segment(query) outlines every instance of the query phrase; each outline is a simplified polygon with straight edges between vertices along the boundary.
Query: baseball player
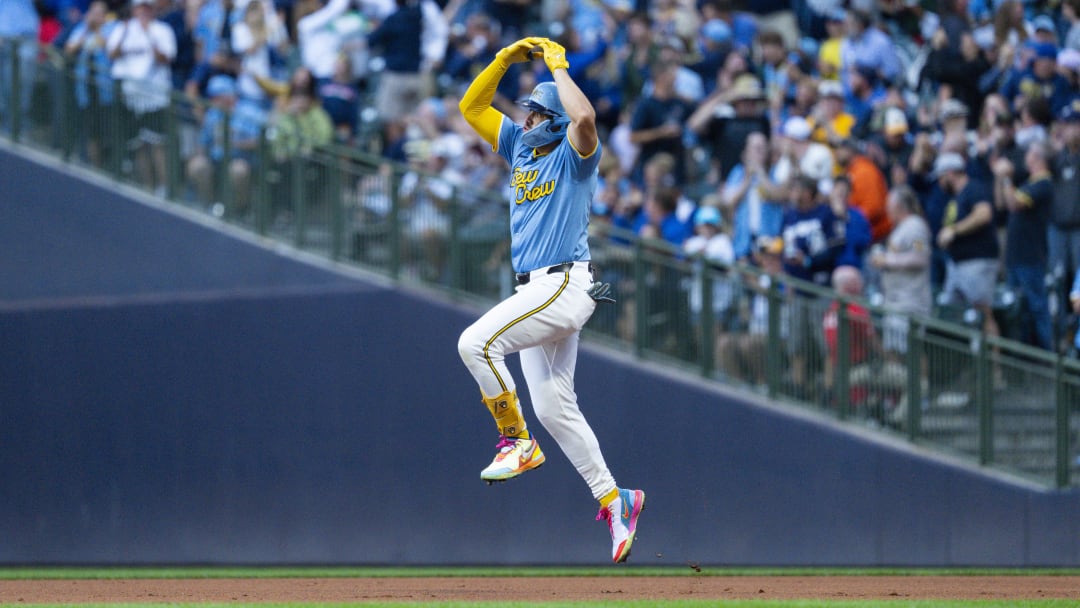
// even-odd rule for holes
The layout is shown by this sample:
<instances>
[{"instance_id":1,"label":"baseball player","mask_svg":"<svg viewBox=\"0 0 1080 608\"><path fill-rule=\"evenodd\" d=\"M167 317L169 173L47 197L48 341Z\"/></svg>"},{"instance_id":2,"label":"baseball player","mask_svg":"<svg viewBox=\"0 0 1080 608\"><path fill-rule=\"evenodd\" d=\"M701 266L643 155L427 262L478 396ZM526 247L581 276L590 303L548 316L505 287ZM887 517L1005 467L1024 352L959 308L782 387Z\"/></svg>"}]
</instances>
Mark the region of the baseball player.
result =
<instances>
[{"instance_id":1,"label":"baseball player","mask_svg":"<svg viewBox=\"0 0 1080 608\"><path fill-rule=\"evenodd\" d=\"M590 206L596 185L601 148L596 129L594 108L569 75L565 48L545 38L527 37L504 48L474 80L459 103L465 120L509 163L511 174L511 257L518 284L515 294L498 304L462 333L458 347L463 361L476 380L501 436L493 462L480 473L488 484L508 480L543 464L546 458L527 426L505 356L517 351L537 419L556 441L601 504L597 520L607 520L613 543L613 562L623 562L629 556L645 495L641 490L619 489L606 464L595 435L578 407L574 385L579 333L600 301L611 301L609 285L593 281L587 234ZM542 56L555 81L540 84L520 104L530 112L521 126L490 106L498 83L511 64L528 60Z\"/></svg>"}]
</instances>

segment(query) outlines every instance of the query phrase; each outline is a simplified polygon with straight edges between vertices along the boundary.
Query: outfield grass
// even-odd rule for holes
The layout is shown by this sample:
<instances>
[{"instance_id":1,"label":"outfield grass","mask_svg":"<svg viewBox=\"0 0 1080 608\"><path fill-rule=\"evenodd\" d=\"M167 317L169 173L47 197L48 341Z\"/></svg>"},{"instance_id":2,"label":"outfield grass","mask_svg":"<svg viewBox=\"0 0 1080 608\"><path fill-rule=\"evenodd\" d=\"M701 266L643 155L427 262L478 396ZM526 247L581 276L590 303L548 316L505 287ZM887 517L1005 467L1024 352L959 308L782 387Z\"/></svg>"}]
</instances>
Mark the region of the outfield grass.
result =
<instances>
[{"instance_id":1,"label":"outfield grass","mask_svg":"<svg viewBox=\"0 0 1080 608\"><path fill-rule=\"evenodd\" d=\"M385 577L583 577L658 576L673 577L696 576L1080 576L1080 568L990 569L986 568L735 568L702 566L699 572L686 565L662 567L639 567L624 565L596 567L311 567L225 567L203 566L175 567L14 567L0 568L0 580L59 579L278 578L362 578Z\"/></svg>"}]
</instances>

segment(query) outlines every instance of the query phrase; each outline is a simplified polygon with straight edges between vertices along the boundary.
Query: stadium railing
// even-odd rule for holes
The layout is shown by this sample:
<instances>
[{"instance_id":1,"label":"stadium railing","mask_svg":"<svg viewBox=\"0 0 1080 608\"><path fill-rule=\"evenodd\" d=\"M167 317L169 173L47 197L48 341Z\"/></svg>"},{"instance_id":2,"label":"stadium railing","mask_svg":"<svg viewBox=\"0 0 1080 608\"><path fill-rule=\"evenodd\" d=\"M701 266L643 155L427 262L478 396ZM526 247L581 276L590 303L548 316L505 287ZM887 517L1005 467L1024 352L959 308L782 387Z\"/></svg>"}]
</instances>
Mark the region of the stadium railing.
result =
<instances>
[{"instance_id":1,"label":"stadium railing","mask_svg":"<svg viewBox=\"0 0 1080 608\"><path fill-rule=\"evenodd\" d=\"M940 307L932 317L896 315L874 304L749 266L725 266L684 254L666 243L636 237L596 218L590 228L593 259L601 280L612 283L618 302L599 306L585 332L590 339L671 366L870 429L1053 487L1076 487L1080 465L1080 361L981 333L974 311ZM349 147L330 144L283 160L271 155L273 128L264 128L252 157L251 192L239 196L228 172L217 166L213 200L200 200L185 174L185 165L194 152L202 104L174 93L165 119L166 199L295 247L383 274L399 281L426 285L451 297L491 301L509 296L514 288L508 248L508 208L501 193L486 191ZM119 83L111 82L113 103L79 107L74 91L80 79L56 51L42 50L31 81L24 83L15 52L6 52L14 78L0 123L0 136L112 177L115 181L140 186L136 148L142 140L124 123ZM30 105L22 112L12 112L26 86L31 87ZM224 159L232 155L228 136L223 139Z\"/></svg>"}]
</instances>

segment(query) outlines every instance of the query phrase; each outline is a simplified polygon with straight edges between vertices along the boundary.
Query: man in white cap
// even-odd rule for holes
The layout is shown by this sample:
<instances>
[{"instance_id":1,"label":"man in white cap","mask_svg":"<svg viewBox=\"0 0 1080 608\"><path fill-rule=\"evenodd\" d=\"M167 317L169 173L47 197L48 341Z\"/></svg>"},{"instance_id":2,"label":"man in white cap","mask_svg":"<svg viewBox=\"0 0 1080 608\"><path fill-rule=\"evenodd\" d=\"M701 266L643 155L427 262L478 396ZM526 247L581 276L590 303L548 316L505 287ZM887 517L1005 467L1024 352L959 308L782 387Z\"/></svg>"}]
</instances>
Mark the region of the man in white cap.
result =
<instances>
[{"instance_id":1,"label":"man in white cap","mask_svg":"<svg viewBox=\"0 0 1080 608\"><path fill-rule=\"evenodd\" d=\"M834 166L833 154L827 146L810 140L812 127L804 117L794 116L786 120L781 130L781 155L774 170L774 177L776 184L786 189L787 184L798 174L811 178L821 187L831 183ZM776 199L784 198L787 190L780 192L770 191L765 193L767 198Z\"/></svg>"},{"instance_id":2,"label":"man in white cap","mask_svg":"<svg viewBox=\"0 0 1080 608\"><path fill-rule=\"evenodd\" d=\"M941 228L936 236L936 242L950 256L943 291L951 302L971 305L982 313L985 334L997 336L999 332L991 307L999 270L999 248L994 221L993 194L989 185L971 178L966 171L966 162L960 154L948 152L939 155L934 164L934 175L949 198L946 204Z\"/></svg>"}]
</instances>

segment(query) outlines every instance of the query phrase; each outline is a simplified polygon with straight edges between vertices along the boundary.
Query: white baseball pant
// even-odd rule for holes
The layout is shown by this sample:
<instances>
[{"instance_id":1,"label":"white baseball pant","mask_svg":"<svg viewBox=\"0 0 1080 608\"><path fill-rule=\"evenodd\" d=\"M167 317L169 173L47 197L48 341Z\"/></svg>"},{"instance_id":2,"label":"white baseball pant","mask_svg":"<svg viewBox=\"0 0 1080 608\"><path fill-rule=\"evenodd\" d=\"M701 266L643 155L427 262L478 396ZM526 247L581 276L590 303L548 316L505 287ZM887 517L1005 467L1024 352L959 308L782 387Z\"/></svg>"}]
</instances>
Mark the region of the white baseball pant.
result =
<instances>
[{"instance_id":1,"label":"white baseball pant","mask_svg":"<svg viewBox=\"0 0 1080 608\"><path fill-rule=\"evenodd\" d=\"M592 315L597 303L585 292L593 282L588 262L576 262L571 270L547 274L547 267L533 271L528 282L517 287L516 293L493 307L462 333L458 346L463 361L477 382L484 397L494 397L517 387L505 363L505 355L518 352L534 413L541 424L555 440L584 480L597 500L616 488L615 482L605 462L596 437L579 408L574 387L574 379L580 330Z\"/></svg>"}]
</instances>

